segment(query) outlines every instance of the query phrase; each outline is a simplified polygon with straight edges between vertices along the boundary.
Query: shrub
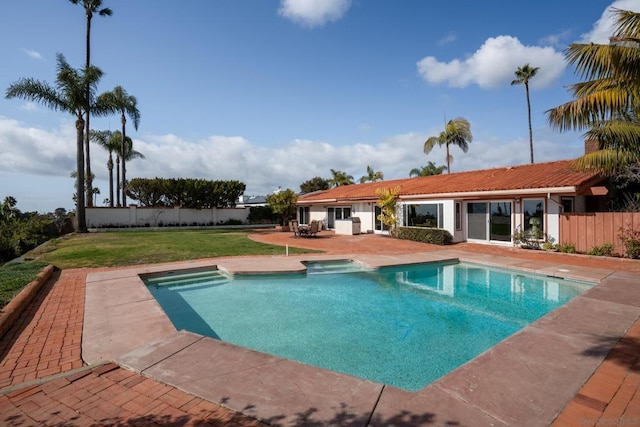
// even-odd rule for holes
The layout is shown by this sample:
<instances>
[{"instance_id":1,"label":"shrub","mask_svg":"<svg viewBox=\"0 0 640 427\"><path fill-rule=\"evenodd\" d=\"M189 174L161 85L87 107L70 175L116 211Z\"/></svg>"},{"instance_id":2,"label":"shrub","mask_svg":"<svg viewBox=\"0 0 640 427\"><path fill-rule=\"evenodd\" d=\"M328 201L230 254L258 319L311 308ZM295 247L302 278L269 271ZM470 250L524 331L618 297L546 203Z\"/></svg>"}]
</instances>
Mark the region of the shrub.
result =
<instances>
[{"instance_id":1,"label":"shrub","mask_svg":"<svg viewBox=\"0 0 640 427\"><path fill-rule=\"evenodd\" d=\"M624 229L621 228L619 238L623 244L625 248L625 256L634 259L640 258L640 231L634 230L630 228Z\"/></svg>"},{"instance_id":2,"label":"shrub","mask_svg":"<svg viewBox=\"0 0 640 427\"><path fill-rule=\"evenodd\" d=\"M397 227L397 233L396 237L400 239L440 245L446 245L451 243L453 239L452 235L447 230L434 228L404 227Z\"/></svg>"},{"instance_id":3,"label":"shrub","mask_svg":"<svg viewBox=\"0 0 640 427\"><path fill-rule=\"evenodd\" d=\"M599 246L595 246L588 252L587 253L588 255L599 256L616 256L615 249L615 248L612 244L608 243L605 243Z\"/></svg>"},{"instance_id":4,"label":"shrub","mask_svg":"<svg viewBox=\"0 0 640 427\"><path fill-rule=\"evenodd\" d=\"M244 223L240 220L236 219L228 219L222 224L225 225L241 225Z\"/></svg>"},{"instance_id":5,"label":"shrub","mask_svg":"<svg viewBox=\"0 0 640 427\"><path fill-rule=\"evenodd\" d=\"M574 244L570 243L565 243L563 244L557 244L556 247L559 252L568 253L572 253L572 254L576 253L576 249Z\"/></svg>"}]
</instances>

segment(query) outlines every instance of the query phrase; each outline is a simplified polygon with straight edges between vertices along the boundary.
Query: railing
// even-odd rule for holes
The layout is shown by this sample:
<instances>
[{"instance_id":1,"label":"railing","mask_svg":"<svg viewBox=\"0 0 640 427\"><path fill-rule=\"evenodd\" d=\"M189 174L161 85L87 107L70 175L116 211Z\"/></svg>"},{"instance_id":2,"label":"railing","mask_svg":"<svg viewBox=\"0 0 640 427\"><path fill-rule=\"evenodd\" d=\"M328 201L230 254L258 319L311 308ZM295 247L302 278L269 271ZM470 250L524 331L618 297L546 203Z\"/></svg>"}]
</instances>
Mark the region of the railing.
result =
<instances>
[{"instance_id":1,"label":"railing","mask_svg":"<svg viewBox=\"0 0 640 427\"><path fill-rule=\"evenodd\" d=\"M596 246L608 243L613 245L617 253L624 254L625 249L620 240L620 236L623 230L631 230L640 231L640 213L636 212L597 212L595 213L570 213L560 215L560 224L559 241L556 243L565 244L574 244L577 252L588 252Z\"/></svg>"}]
</instances>

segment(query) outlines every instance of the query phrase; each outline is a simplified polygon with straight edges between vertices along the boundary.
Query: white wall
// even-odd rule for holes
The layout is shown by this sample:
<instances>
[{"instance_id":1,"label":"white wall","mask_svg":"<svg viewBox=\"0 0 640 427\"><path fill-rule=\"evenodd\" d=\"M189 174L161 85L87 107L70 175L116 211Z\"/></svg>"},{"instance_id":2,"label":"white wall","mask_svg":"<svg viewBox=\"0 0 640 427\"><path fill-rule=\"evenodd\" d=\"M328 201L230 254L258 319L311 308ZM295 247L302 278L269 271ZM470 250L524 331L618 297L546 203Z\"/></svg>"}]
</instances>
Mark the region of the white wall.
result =
<instances>
[{"instance_id":1,"label":"white wall","mask_svg":"<svg viewBox=\"0 0 640 427\"><path fill-rule=\"evenodd\" d=\"M133 206L124 208L86 207L86 217L87 227L94 228L111 226L118 227L143 227L147 226L154 227L162 225L216 225L225 222L230 219L246 222L249 212L249 208L201 209L171 208L141 208Z\"/></svg>"}]
</instances>

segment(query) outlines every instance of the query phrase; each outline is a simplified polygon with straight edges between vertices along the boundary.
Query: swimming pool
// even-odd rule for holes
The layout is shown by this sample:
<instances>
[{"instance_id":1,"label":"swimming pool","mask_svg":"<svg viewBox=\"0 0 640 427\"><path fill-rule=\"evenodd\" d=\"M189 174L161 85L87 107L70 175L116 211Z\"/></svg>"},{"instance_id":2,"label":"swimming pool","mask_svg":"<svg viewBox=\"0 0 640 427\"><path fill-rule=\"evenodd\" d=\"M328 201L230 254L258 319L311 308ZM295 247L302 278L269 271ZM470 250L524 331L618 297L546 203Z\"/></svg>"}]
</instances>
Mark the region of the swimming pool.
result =
<instances>
[{"instance_id":1,"label":"swimming pool","mask_svg":"<svg viewBox=\"0 0 640 427\"><path fill-rule=\"evenodd\" d=\"M215 270L197 270L177 273L144 276L145 283L176 327L260 351L410 390L416 391L471 359L550 311L562 305L590 287L583 283L461 263L441 263L368 270L349 264L332 263L311 265L307 274L229 276Z\"/></svg>"}]
</instances>

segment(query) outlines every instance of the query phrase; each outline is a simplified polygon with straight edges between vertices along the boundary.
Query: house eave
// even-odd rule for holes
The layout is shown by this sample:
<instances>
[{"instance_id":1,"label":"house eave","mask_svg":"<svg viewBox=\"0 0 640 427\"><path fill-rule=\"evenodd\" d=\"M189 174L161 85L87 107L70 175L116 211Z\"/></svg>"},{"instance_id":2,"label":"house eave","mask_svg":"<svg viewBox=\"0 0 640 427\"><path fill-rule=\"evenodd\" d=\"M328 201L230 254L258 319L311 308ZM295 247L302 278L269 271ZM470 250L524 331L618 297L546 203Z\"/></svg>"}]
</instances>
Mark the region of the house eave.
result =
<instances>
[{"instance_id":1,"label":"house eave","mask_svg":"<svg viewBox=\"0 0 640 427\"><path fill-rule=\"evenodd\" d=\"M484 191L461 192L414 195L406 195L398 197L401 200L434 199L465 199L476 198L474 199L497 197L520 197L528 195L555 194L575 194L577 189L573 186L566 186L564 187L554 187L542 188L520 189L500 190Z\"/></svg>"}]
</instances>

